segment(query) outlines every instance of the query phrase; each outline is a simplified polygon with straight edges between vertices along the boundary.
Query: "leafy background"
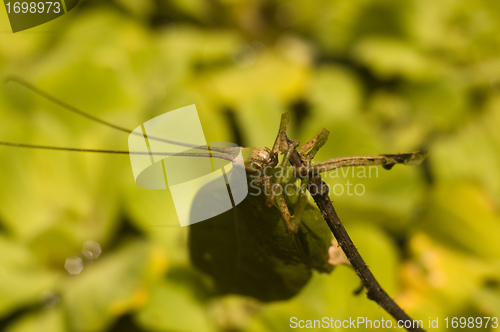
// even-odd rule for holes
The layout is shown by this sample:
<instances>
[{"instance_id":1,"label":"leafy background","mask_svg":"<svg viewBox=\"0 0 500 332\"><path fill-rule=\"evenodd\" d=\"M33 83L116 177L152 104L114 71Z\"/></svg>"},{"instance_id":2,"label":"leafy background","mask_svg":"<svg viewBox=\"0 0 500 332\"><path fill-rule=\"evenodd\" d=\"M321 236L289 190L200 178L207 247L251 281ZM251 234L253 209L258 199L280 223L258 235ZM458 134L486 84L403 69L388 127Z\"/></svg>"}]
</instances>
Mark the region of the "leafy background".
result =
<instances>
[{"instance_id":1,"label":"leafy background","mask_svg":"<svg viewBox=\"0 0 500 332\"><path fill-rule=\"evenodd\" d=\"M334 195L336 208L359 249L381 284L412 317L424 320L449 317L500 316L500 171L500 38L500 3L486 0L440 1L421 0L281 1L219 0L119 0L111 1L86 1L58 20L12 35L4 9L0 10L0 94L1 140L73 147L127 149L125 135L73 115L5 79L10 75L20 76L65 101L109 121L130 128L166 111L196 103L207 140L234 142L244 146L270 147L276 134L281 112L292 114L291 136L304 142L325 126L332 134L317 160L343 156L430 150L429 160L421 167L397 167L369 179L352 178L328 179L329 183L362 183L366 189L364 196ZM264 305L240 296L214 297L209 279L190 266L187 249L187 228L179 228L169 192L146 190L135 187L127 156L66 153L0 148L0 329L7 332L36 331L287 331L290 317L305 319L364 317L377 319L389 317L363 295L352 295L360 283L352 269L340 266L330 275L318 275L292 300ZM96 261L86 260L82 273L70 276L64 268L65 259L79 254L87 240L97 241L104 251Z\"/></svg>"}]
</instances>

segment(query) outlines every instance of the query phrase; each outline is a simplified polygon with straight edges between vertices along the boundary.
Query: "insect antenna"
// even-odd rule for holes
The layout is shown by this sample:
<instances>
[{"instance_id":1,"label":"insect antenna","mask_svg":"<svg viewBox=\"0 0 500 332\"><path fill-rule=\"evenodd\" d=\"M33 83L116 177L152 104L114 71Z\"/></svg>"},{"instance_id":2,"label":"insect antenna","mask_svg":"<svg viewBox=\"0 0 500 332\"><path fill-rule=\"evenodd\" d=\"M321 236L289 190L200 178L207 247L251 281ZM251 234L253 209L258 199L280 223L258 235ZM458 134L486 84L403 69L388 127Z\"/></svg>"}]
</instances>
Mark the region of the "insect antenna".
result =
<instances>
[{"instance_id":1,"label":"insect antenna","mask_svg":"<svg viewBox=\"0 0 500 332\"><path fill-rule=\"evenodd\" d=\"M14 82L43 97L66 110L96 122L117 130L131 134L130 133L133 131L128 129L114 124L101 119L70 105L40 89L28 82L18 77L12 76L7 79L7 83Z\"/></svg>"},{"instance_id":2,"label":"insect antenna","mask_svg":"<svg viewBox=\"0 0 500 332\"><path fill-rule=\"evenodd\" d=\"M100 153L115 154L121 154L146 155L169 156L199 157L203 157L205 158L209 157L228 160L232 161L234 157L230 155L222 153L194 153L180 152L176 153L160 152L151 152L131 151L117 150L95 149L74 148L66 147L49 146L19 143L8 142L4 141L0 141L0 145L5 146L20 148L34 149L53 150L57 151L80 152Z\"/></svg>"},{"instance_id":3,"label":"insect antenna","mask_svg":"<svg viewBox=\"0 0 500 332\"><path fill-rule=\"evenodd\" d=\"M192 144L169 140L153 136L147 135L148 140L156 140L166 143L198 149L207 150L209 153L184 153L148 152L120 151L114 150L92 149L86 149L48 146L16 143L0 141L0 145L13 147L39 149L79 152L110 153L115 154L157 155L172 156L211 157L229 160L233 160L234 156L231 149ZM88 119L119 131L140 136L144 136L144 134L136 132L127 128L114 124L94 116L73 106L68 104L31 84L23 79L15 76L11 76L7 79L7 83L11 82L16 83L41 96L68 111Z\"/></svg>"}]
</instances>

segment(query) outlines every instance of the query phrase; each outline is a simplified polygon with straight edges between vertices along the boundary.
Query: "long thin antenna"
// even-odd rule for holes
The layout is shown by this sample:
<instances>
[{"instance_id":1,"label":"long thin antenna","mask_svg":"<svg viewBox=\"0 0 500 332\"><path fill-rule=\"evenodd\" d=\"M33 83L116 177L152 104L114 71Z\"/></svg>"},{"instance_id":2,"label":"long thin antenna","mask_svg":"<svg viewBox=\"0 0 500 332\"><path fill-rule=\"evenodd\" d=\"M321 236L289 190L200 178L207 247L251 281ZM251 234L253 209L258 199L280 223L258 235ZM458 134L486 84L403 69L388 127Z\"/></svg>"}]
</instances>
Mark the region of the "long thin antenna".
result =
<instances>
[{"instance_id":1,"label":"long thin antenna","mask_svg":"<svg viewBox=\"0 0 500 332\"><path fill-rule=\"evenodd\" d=\"M143 136L143 133L138 133L124 127L119 126L94 116L86 112L66 103L42 90L21 78L14 76L7 77L7 82L13 82L18 84L45 98L71 112L106 126L128 134L133 134L139 136ZM213 147L209 147L205 145L198 145L174 141L152 136L148 135L148 140L154 140L176 145L206 150L210 150L225 153L229 152L226 148Z\"/></svg>"},{"instance_id":2,"label":"long thin antenna","mask_svg":"<svg viewBox=\"0 0 500 332\"><path fill-rule=\"evenodd\" d=\"M98 118L60 100L22 79L14 76L12 76L7 78L7 83L11 82L15 82L37 94L64 108L69 111L109 127L120 131L125 132L130 134L133 131L117 125L116 125Z\"/></svg>"},{"instance_id":3,"label":"long thin antenna","mask_svg":"<svg viewBox=\"0 0 500 332\"><path fill-rule=\"evenodd\" d=\"M77 152L105 153L112 154L118 154L147 155L170 156L198 157L202 157L206 158L209 157L228 160L231 161L235 158L229 154L223 153L193 153L181 152L177 153L159 152L151 152L130 151L116 150L94 149L85 149L77 148L61 147L38 145L0 141L0 145L5 146L20 148L39 149L60 151Z\"/></svg>"}]
</instances>

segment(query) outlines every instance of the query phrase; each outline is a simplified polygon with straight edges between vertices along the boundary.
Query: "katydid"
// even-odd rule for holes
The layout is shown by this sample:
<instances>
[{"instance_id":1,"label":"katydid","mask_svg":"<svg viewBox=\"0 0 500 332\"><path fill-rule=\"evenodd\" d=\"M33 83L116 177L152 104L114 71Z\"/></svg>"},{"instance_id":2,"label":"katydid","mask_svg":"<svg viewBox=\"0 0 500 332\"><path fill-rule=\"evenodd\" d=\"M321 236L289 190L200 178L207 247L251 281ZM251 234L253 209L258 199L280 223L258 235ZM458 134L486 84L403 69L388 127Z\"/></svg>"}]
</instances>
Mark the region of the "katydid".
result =
<instances>
[{"instance_id":1,"label":"katydid","mask_svg":"<svg viewBox=\"0 0 500 332\"><path fill-rule=\"evenodd\" d=\"M319 149L325 144L329 133L324 129L302 147L295 141L288 143L286 136L289 115L283 114L277 137L272 148L221 148L168 141L168 143L194 148L203 152L187 153L124 151L47 146L0 141L0 145L13 147L81 152L124 154L150 154L164 156L209 157L233 161L235 156L241 152L249 184L266 189L257 195L248 195L242 203L230 210L209 220L190 226L190 255L194 265L214 278L217 294L235 293L251 296L264 301L283 300L294 296L310 279L313 269L323 272L330 272L334 267L328 263L328 250L331 245L331 235L318 210L308 202L306 191L309 177L341 167L379 165L389 170L396 164L418 165L428 154L420 152L392 154L375 156L338 158L316 163L311 162ZM69 111L107 126L129 134L133 131L92 116L61 101L21 79L13 78L11 80L48 99ZM298 152L306 166L296 169L290 166L288 158L294 149ZM190 212L195 213L200 207L196 197ZM297 189L293 194L282 189L289 185ZM200 189L200 194L211 190L211 183ZM217 204L218 197L213 197L213 204ZM163 138L148 136L155 141Z\"/></svg>"}]
</instances>

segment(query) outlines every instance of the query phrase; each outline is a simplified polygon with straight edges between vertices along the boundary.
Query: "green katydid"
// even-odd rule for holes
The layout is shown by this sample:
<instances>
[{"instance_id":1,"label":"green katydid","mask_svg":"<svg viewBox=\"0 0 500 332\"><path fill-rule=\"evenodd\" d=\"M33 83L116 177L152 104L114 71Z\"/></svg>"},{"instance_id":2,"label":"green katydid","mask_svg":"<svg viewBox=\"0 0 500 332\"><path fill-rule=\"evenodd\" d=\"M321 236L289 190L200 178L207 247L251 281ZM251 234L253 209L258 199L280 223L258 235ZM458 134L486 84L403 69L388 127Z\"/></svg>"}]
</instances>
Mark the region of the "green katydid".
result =
<instances>
[{"instance_id":1,"label":"green katydid","mask_svg":"<svg viewBox=\"0 0 500 332\"><path fill-rule=\"evenodd\" d=\"M243 202L226 212L209 220L190 226L190 255L194 265L214 278L217 294L233 293L251 296L264 301L283 300L294 296L310 279L313 269L323 272L329 272L334 268L329 262L328 250L331 245L331 234L318 209L309 203L306 194L309 176L341 167L379 165L389 169L396 164L417 165L426 157L426 153L416 152L363 157L348 157L332 159L317 163L311 162L328 137L328 131L324 129L303 146L298 147L299 143L294 141L288 143L286 139L288 115L283 114L277 137L272 148L222 148L203 146L194 146L180 142L168 142L206 151L199 153L170 153L154 152L153 154L172 156L209 157L230 160L241 151L249 185L253 185L264 189L256 195L249 194ZM21 79L13 78L12 80L54 102L67 110L107 126L131 134L131 130L112 124L62 102ZM45 146L0 141L0 145L15 147L82 152L125 154L145 154L137 152ZM290 153L296 149L306 165L295 170L289 164ZM211 191L211 183L200 189L199 195ZM199 209L199 203L195 197L191 211ZM292 193L283 190L286 186L298 189ZM216 205L218 197L212 197ZM149 139L162 139L149 136Z\"/></svg>"},{"instance_id":2,"label":"green katydid","mask_svg":"<svg viewBox=\"0 0 500 332\"><path fill-rule=\"evenodd\" d=\"M231 210L204 222L192 225L190 231L190 251L193 264L213 277L218 294L236 293L251 296L264 301L283 300L291 297L298 293L311 277L313 269L322 272L329 272L333 269L328 252L331 245L331 232L318 209L310 204L305 194L309 176L340 167L351 166L382 165L386 170L397 164L417 165L426 157L426 153L417 152L366 157L352 157L332 159L315 164L311 162L317 152L326 142L329 132L323 129L312 139L297 150L307 166L300 169L288 168L290 153L298 146L298 142L287 143L286 134L288 115L283 114L278 136L272 149L244 148L247 157L245 161L248 179L268 189L267 194L257 195L250 194L242 203ZM282 189L285 186L294 186L298 179L302 183L291 193ZM202 197L204 190L211 192L210 184L200 190ZM196 198L191 209L198 209ZM278 158L279 152L283 155L281 162ZM270 171L266 175L264 170L269 167ZM288 172L281 170L287 166ZM218 198L213 197L215 205Z\"/></svg>"}]
</instances>

